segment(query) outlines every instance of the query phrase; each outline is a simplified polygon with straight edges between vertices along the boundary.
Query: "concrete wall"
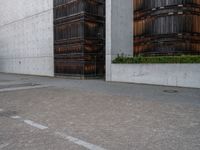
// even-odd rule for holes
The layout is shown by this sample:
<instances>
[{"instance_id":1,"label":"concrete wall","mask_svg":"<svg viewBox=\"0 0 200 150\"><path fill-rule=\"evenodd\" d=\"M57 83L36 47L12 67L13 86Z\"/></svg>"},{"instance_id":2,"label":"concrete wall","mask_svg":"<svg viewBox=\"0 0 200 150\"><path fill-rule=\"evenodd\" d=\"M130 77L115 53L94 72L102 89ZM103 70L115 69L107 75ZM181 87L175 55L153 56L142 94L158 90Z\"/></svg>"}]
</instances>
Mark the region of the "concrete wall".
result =
<instances>
[{"instance_id":1,"label":"concrete wall","mask_svg":"<svg viewBox=\"0 0 200 150\"><path fill-rule=\"evenodd\" d=\"M54 75L54 70L53 47L53 0L1 0L0 11L0 68L0 72L27 74L37 75L52 76Z\"/></svg>"},{"instance_id":2,"label":"concrete wall","mask_svg":"<svg viewBox=\"0 0 200 150\"><path fill-rule=\"evenodd\" d=\"M174 86L185 87L200 88L200 64L112 64L111 70L112 74L110 82L111 81L126 82L133 83L137 83L150 84L159 85Z\"/></svg>"},{"instance_id":3,"label":"concrete wall","mask_svg":"<svg viewBox=\"0 0 200 150\"><path fill-rule=\"evenodd\" d=\"M112 65L111 64L112 59L116 57L119 54L129 55L127 56L133 55L133 0L106 0L106 80L110 81L112 72L111 69Z\"/></svg>"}]
</instances>

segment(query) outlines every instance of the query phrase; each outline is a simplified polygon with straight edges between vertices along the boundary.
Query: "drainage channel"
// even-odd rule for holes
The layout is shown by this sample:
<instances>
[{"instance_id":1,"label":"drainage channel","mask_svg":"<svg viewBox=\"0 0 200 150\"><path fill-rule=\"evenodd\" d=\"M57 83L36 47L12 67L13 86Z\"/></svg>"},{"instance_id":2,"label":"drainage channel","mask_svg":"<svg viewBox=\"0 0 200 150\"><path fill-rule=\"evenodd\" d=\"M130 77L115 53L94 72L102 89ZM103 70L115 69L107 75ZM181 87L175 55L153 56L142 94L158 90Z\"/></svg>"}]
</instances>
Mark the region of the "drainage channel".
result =
<instances>
[{"instance_id":1,"label":"drainage channel","mask_svg":"<svg viewBox=\"0 0 200 150\"><path fill-rule=\"evenodd\" d=\"M27 83L23 83L21 84L12 84L4 85L0 85L0 89L13 88L23 87L32 86L40 86L40 84Z\"/></svg>"},{"instance_id":2,"label":"drainage channel","mask_svg":"<svg viewBox=\"0 0 200 150\"><path fill-rule=\"evenodd\" d=\"M44 88L49 86L39 84L31 83L19 83L17 84L12 84L4 85L0 85L0 92L14 91L21 90L33 89L38 88Z\"/></svg>"}]
</instances>

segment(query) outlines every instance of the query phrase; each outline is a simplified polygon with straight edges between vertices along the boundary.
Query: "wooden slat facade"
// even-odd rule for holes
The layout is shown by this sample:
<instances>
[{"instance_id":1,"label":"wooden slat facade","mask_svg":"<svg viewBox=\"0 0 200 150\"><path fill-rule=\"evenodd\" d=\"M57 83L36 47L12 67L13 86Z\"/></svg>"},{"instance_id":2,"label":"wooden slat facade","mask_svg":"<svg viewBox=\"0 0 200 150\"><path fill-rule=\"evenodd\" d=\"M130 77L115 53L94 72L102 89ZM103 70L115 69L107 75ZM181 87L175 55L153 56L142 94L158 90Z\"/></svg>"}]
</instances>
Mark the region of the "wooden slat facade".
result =
<instances>
[{"instance_id":1,"label":"wooden slat facade","mask_svg":"<svg viewBox=\"0 0 200 150\"><path fill-rule=\"evenodd\" d=\"M147 55L145 56L154 55L171 55L194 54L200 54L200 1L198 0L134 0L134 51L135 55Z\"/></svg>"},{"instance_id":2,"label":"wooden slat facade","mask_svg":"<svg viewBox=\"0 0 200 150\"><path fill-rule=\"evenodd\" d=\"M58 75L65 75L87 77L93 77L100 76L104 75L105 57L105 0L54 0L54 43L55 65L55 73Z\"/></svg>"}]
</instances>

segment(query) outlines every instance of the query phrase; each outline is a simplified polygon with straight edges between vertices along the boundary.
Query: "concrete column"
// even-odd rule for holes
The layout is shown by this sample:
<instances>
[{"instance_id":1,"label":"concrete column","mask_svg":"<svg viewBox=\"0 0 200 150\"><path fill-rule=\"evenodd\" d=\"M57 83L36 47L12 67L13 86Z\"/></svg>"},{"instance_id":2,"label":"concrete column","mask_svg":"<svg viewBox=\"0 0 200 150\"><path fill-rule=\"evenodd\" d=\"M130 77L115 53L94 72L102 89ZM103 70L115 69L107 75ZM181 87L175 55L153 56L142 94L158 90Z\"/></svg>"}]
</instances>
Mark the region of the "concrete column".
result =
<instances>
[{"instance_id":1,"label":"concrete column","mask_svg":"<svg viewBox=\"0 0 200 150\"><path fill-rule=\"evenodd\" d=\"M106 0L106 80L109 81L111 80L111 75L112 59L114 59L119 53L119 55L123 54L125 55L132 56L133 54L133 0Z\"/></svg>"}]
</instances>

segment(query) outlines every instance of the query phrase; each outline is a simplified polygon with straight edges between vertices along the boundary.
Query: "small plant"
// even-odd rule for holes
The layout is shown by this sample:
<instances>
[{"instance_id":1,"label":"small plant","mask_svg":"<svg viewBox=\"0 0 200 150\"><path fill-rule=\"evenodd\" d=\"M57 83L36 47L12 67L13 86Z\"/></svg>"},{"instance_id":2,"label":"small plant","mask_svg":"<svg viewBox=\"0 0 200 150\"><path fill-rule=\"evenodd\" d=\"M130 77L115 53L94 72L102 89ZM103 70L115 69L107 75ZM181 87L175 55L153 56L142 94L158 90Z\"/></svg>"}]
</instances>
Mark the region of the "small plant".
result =
<instances>
[{"instance_id":1,"label":"small plant","mask_svg":"<svg viewBox=\"0 0 200 150\"><path fill-rule=\"evenodd\" d=\"M200 55L189 55L173 56L153 56L147 57L143 56L127 57L123 56L125 55L118 55L113 61L113 63L124 64L158 64L175 63L175 64L182 63L187 63L191 64L196 63L200 63Z\"/></svg>"}]
</instances>

